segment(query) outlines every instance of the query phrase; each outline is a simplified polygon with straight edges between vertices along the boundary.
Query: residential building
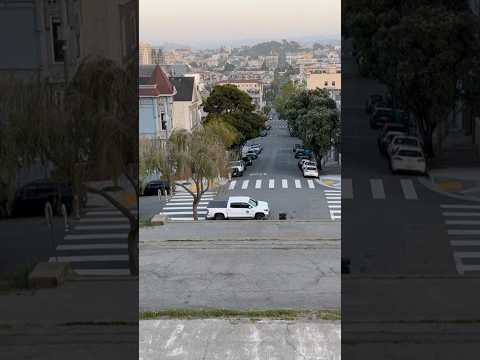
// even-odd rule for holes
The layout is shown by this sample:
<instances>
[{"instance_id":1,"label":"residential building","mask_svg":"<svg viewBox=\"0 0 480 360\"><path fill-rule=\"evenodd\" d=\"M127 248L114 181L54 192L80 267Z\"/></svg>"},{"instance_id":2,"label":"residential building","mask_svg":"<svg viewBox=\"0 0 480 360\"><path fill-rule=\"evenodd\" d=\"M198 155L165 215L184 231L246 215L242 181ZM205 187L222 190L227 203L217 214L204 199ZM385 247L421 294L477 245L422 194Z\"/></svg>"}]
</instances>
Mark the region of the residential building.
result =
<instances>
[{"instance_id":1,"label":"residential building","mask_svg":"<svg viewBox=\"0 0 480 360\"><path fill-rule=\"evenodd\" d=\"M336 101L340 101L341 95L341 72L328 71L330 72L318 73L312 73L307 76L307 89L313 90L317 88L324 89L328 90L332 98Z\"/></svg>"},{"instance_id":2,"label":"residential building","mask_svg":"<svg viewBox=\"0 0 480 360\"><path fill-rule=\"evenodd\" d=\"M152 66L144 66L140 65L139 70L139 133L140 137L158 138L164 141L169 138L173 129L173 110L174 96L178 93L165 73L159 65L155 65L152 71Z\"/></svg>"},{"instance_id":3,"label":"residential building","mask_svg":"<svg viewBox=\"0 0 480 360\"><path fill-rule=\"evenodd\" d=\"M195 77L191 76L176 76L169 79L175 88L177 92L174 96L173 101L173 129L185 129L190 131L195 128L201 125L202 117L202 101L199 89L195 81Z\"/></svg>"},{"instance_id":4,"label":"residential building","mask_svg":"<svg viewBox=\"0 0 480 360\"><path fill-rule=\"evenodd\" d=\"M192 73L193 71L192 67L188 64L180 63L172 63L174 64L164 63L166 64L161 64L162 69L171 77L179 76L183 76L188 73Z\"/></svg>"},{"instance_id":5,"label":"residential building","mask_svg":"<svg viewBox=\"0 0 480 360\"><path fill-rule=\"evenodd\" d=\"M150 44L142 42L140 42L139 45L139 65L145 65L152 64L152 48Z\"/></svg>"},{"instance_id":6,"label":"residential building","mask_svg":"<svg viewBox=\"0 0 480 360\"><path fill-rule=\"evenodd\" d=\"M109 1L77 0L5 0L0 3L0 45L9 55L0 57L0 74L5 73L26 80L45 80L52 88L58 101L62 102L66 80L72 78L82 60L89 56L100 56L114 61L120 66L137 57L138 0L115 0ZM49 176L52 166L38 162L29 169L19 169L19 187L25 182ZM11 36L13 30L16 36Z\"/></svg>"},{"instance_id":7,"label":"residential building","mask_svg":"<svg viewBox=\"0 0 480 360\"><path fill-rule=\"evenodd\" d=\"M264 59L266 67L270 70L273 70L278 67L279 59L278 55L268 55L267 57L266 55Z\"/></svg>"},{"instance_id":8,"label":"residential building","mask_svg":"<svg viewBox=\"0 0 480 360\"><path fill-rule=\"evenodd\" d=\"M241 90L245 92L252 98L252 102L255 104L257 111L261 111L264 106L264 87L262 82L257 80L226 80L218 82L218 85L222 85L229 84L234 85Z\"/></svg>"}]
</instances>

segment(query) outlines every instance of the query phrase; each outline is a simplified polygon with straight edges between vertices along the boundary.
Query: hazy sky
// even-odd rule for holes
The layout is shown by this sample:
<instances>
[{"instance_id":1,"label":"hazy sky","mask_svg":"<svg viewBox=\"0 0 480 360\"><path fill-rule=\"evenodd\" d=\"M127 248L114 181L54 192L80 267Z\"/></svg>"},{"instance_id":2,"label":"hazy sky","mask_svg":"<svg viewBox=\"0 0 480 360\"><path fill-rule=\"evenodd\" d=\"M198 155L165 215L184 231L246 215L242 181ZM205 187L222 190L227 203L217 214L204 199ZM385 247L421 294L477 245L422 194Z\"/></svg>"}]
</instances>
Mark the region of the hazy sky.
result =
<instances>
[{"instance_id":1,"label":"hazy sky","mask_svg":"<svg viewBox=\"0 0 480 360\"><path fill-rule=\"evenodd\" d=\"M140 0L140 40L156 45L160 45L164 42L172 42L190 45L213 42L258 38L287 39L306 36L339 35L341 20L341 0L167 0Z\"/></svg>"}]
</instances>

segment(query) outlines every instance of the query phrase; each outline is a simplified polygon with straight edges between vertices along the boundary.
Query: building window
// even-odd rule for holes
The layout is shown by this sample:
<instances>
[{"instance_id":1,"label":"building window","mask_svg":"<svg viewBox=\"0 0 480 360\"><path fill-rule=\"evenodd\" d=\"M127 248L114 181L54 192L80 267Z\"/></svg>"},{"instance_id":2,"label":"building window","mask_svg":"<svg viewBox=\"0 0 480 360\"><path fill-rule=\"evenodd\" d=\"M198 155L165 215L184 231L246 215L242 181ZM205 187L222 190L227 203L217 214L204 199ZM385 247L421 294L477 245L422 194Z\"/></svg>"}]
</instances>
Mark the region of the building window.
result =
<instances>
[{"instance_id":1,"label":"building window","mask_svg":"<svg viewBox=\"0 0 480 360\"><path fill-rule=\"evenodd\" d=\"M332 81L332 86L335 86L335 81Z\"/></svg>"},{"instance_id":2,"label":"building window","mask_svg":"<svg viewBox=\"0 0 480 360\"><path fill-rule=\"evenodd\" d=\"M165 117L165 113L162 112L160 115L161 125L161 130L167 130L167 123Z\"/></svg>"},{"instance_id":3,"label":"building window","mask_svg":"<svg viewBox=\"0 0 480 360\"><path fill-rule=\"evenodd\" d=\"M52 48L53 50L53 59L55 63L63 62L65 57L64 50L64 41L61 36L61 22L59 18L53 17L52 16L51 23Z\"/></svg>"}]
</instances>

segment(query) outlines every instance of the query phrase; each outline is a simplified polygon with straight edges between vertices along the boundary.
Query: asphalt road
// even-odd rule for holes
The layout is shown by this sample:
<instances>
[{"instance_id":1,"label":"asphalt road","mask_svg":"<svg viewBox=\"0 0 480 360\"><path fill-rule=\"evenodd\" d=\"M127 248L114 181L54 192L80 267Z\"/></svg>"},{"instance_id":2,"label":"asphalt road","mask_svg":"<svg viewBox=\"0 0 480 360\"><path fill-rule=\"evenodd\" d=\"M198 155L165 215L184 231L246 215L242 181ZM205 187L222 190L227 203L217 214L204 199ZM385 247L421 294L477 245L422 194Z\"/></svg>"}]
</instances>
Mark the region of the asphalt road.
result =
<instances>
[{"instance_id":1,"label":"asphalt road","mask_svg":"<svg viewBox=\"0 0 480 360\"><path fill-rule=\"evenodd\" d=\"M370 93L385 93L385 88L374 80L364 79L359 76L353 57L344 55L342 69L344 78L342 112L343 129L342 180L343 184L342 203L342 217L347 225L342 228L342 256L351 258L353 273L374 274L461 274L462 265L455 258L468 252L463 261L463 265L477 264L472 269L480 270L480 259L474 245L459 247L451 244L468 244L461 241L478 239L480 232L480 224L470 221L478 210L470 207L472 203L451 198L429 189L421 183L429 179L411 175L392 175L389 170L387 158L380 155L376 141L378 130L370 130L368 117L364 110L365 103ZM350 54L347 47L345 54Z\"/></svg>"},{"instance_id":2,"label":"asphalt road","mask_svg":"<svg viewBox=\"0 0 480 360\"><path fill-rule=\"evenodd\" d=\"M140 196L139 199L139 220L151 219L155 215L159 213L165 204L165 197L158 198L158 196Z\"/></svg>"},{"instance_id":3,"label":"asphalt road","mask_svg":"<svg viewBox=\"0 0 480 360\"><path fill-rule=\"evenodd\" d=\"M47 261L55 252L55 246L62 241L65 233L63 219L59 217L54 217L53 236L53 243L52 240L52 234L47 226L45 217L32 217L16 218L0 220L0 231L1 235L0 248L0 273L5 272L13 272L33 264L38 261Z\"/></svg>"},{"instance_id":4,"label":"asphalt road","mask_svg":"<svg viewBox=\"0 0 480 360\"><path fill-rule=\"evenodd\" d=\"M315 240L311 241L262 240L252 241L232 241L163 241L149 242L140 245L140 274L139 287L140 311L176 308L207 308L260 309L287 308L298 309L340 309L340 241Z\"/></svg>"},{"instance_id":5,"label":"asphalt road","mask_svg":"<svg viewBox=\"0 0 480 360\"><path fill-rule=\"evenodd\" d=\"M270 123L272 127L267 136L250 140L248 143L259 143L263 145L263 151L251 166L247 168L242 177L237 177L202 198L204 202L199 205L199 216L205 215L208 201L213 199L222 200L234 195L250 196L258 200L268 201L271 211L270 219L278 219L279 213L286 213L288 219L310 220L315 219L340 221L341 217L340 194L340 178L338 167L323 169L320 173L320 179L309 178L305 179L298 167L298 159L294 159L293 145L302 141L289 135L286 121L275 117ZM163 213L173 220L190 220L192 216L191 204L193 199L184 193L174 197L165 204L158 201L157 197L145 197L140 199L140 218L150 217L157 213Z\"/></svg>"},{"instance_id":6,"label":"asphalt road","mask_svg":"<svg viewBox=\"0 0 480 360\"><path fill-rule=\"evenodd\" d=\"M267 136L249 141L249 143L260 143L263 147L263 151L251 167L247 167L247 170L242 177L235 178L220 191L218 198L224 199L228 197L237 195L254 197L259 200L267 201L272 209L272 218L278 218L279 212L285 212L290 219L331 219L330 209L328 204L325 190L333 190L322 184L316 179L305 179L298 167L298 159L294 159L293 147L295 143L302 143L299 139L290 136L287 127L287 121L276 119L271 121L272 128ZM320 175L332 175L328 170L324 170Z\"/></svg>"}]
</instances>

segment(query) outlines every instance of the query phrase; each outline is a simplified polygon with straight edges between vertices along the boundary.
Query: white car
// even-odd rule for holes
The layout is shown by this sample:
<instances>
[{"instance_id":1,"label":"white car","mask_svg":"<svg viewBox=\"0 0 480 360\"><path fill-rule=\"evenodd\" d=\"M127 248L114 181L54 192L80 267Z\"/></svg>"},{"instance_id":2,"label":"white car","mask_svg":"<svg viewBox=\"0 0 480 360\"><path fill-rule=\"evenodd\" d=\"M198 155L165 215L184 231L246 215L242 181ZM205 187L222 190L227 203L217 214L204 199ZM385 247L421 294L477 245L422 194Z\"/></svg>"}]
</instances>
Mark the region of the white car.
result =
<instances>
[{"instance_id":1,"label":"white car","mask_svg":"<svg viewBox=\"0 0 480 360\"><path fill-rule=\"evenodd\" d=\"M398 135L394 137L390 143L387 148L387 153L390 154L394 152L401 146L411 146L420 148L424 147L421 141L417 136L403 135Z\"/></svg>"},{"instance_id":2,"label":"white car","mask_svg":"<svg viewBox=\"0 0 480 360\"><path fill-rule=\"evenodd\" d=\"M261 153L263 150L263 148L261 144L250 144L252 145L248 145L247 147L249 150L253 150L257 152L257 154Z\"/></svg>"},{"instance_id":3,"label":"white car","mask_svg":"<svg viewBox=\"0 0 480 360\"><path fill-rule=\"evenodd\" d=\"M306 160L305 158L305 162L304 160L302 167L302 171L305 167L309 166L318 168L316 167L318 167L316 162L314 161Z\"/></svg>"},{"instance_id":4,"label":"white car","mask_svg":"<svg viewBox=\"0 0 480 360\"><path fill-rule=\"evenodd\" d=\"M383 138L381 138L378 144L379 145L379 149L381 154L388 155L387 149L389 145L393 139L394 138L398 136L402 136L407 135L403 132L395 131L388 131Z\"/></svg>"},{"instance_id":5,"label":"white car","mask_svg":"<svg viewBox=\"0 0 480 360\"><path fill-rule=\"evenodd\" d=\"M427 169L425 157L423 152L421 148L417 147L409 146L399 146L396 151L390 154L390 167L393 174L397 173L398 171L402 171L420 173L426 176L427 172Z\"/></svg>"},{"instance_id":6,"label":"white car","mask_svg":"<svg viewBox=\"0 0 480 360\"><path fill-rule=\"evenodd\" d=\"M306 177L313 177L318 178L319 176L317 167L309 165L310 166L307 166L303 167L303 176Z\"/></svg>"},{"instance_id":7,"label":"white car","mask_svg":"<svg viewBox=\"0 0 480 360\"><path fill-rule=\"evenodd\" d=\"M269 216L269 206L267 202L263 201L259 201L247 196L231 196L225 201L210 201L207 207L208 212L206 216L207 219L223 220L228 219L248 219L263 220Z\"/></svg>"},{"instance_id":8,"label":"white car","mask_svg":"<svg viewBox=\"0 0 480 360\"><path fill-rule=\"evenodd\" d=\"M242 176L245 170L245 164L243 160L238 160L240 161L234 161L230 162L230 166L232 173L233 176Z\"/></svg>"}]
</instances>

